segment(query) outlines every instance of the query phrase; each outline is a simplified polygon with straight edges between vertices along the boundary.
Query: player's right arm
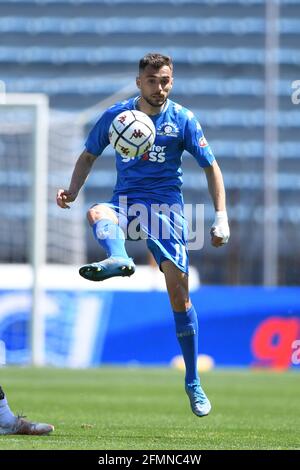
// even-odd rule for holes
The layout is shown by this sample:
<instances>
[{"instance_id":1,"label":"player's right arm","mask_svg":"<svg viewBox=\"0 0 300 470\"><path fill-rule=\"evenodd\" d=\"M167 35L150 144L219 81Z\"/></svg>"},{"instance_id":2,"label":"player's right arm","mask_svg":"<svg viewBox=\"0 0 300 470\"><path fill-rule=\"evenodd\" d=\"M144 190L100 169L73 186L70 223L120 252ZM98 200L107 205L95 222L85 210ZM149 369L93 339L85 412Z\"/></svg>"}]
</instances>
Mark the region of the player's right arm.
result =
<instances>
[{"instance_id":1,"label":"player's right arm","mask_svg":"<svg viewBox=\"0 0 300 470\"><path fill-rule=\"evenodd\" d=\"M71 179L69 189L60 189L57 191L56 200L58 206L62 208L70 208L68 203L73 202L76 198L81 188L85 182L89 174L91 169L94 162L97 157L86 150L85 149L79 157L75 165Z\"/></svg>"},{"instance_id":2,"label":"player's right arm","mask_svg":"<svg viewBox=\"0 0 300 470\"><path fill-rule=\"evenodd\" d=\"M95 160L109 144L109 140L108 133L110 124L113 118L118 112L118 110L112 111L112 107L103 113L91 130L85 143L85 149L78 159L75 166L72 176L69 188L68 190L64 189L59 189L57 193L56 200L59 207L64 208L70 208L69 203L75 200L81 188L85 182Z\"/></svg>"}]
</instances>

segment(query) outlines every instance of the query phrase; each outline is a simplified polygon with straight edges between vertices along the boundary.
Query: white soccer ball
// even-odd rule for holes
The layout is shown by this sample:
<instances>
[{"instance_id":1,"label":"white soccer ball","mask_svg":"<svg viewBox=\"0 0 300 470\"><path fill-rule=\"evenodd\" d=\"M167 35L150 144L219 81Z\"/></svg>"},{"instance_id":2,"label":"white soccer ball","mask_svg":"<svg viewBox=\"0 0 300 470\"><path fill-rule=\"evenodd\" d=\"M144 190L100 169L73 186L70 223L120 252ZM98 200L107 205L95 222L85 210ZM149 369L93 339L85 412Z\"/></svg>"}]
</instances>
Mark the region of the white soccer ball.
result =
<instances>
[{"instance_id":1,"label":"white soccer ball","mask_svg":"<svg viewBox=\"0 0 300 470\"><path fill-rule=\"evenodd\" d=\"M155 140L156 133L154 124L148 115L140 111L134 110L126 110L117 115L112 122L109 129L109 139L111 144L115 149L119 153L123 156L129 158L134 158L144 154L151 148Z\"/></svg>"}]
</instances>

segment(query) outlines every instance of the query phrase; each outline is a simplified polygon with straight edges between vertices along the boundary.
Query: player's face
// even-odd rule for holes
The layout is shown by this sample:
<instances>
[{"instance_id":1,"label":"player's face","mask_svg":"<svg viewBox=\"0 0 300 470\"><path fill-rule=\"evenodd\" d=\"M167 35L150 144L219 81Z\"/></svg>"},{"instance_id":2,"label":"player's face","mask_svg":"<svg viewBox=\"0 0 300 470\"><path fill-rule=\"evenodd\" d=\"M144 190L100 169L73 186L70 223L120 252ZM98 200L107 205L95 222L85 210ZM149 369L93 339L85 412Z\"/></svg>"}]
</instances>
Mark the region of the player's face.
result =
<instances>
[{"instance_id":1,"label":"player's face","mask_svg":"<svg viewBox=\"0 0 300 470\"><path fill-rule=\"evenodd\" d=\"M167 99L172 87L173 82L172 71L168 66L163 66L159 69L154 68L148 65L140 75L137 79L137 86L141 91L141 95L147 103L151 106L155 108L161 108L164 104Z\"/></svg>"}]
</instances>

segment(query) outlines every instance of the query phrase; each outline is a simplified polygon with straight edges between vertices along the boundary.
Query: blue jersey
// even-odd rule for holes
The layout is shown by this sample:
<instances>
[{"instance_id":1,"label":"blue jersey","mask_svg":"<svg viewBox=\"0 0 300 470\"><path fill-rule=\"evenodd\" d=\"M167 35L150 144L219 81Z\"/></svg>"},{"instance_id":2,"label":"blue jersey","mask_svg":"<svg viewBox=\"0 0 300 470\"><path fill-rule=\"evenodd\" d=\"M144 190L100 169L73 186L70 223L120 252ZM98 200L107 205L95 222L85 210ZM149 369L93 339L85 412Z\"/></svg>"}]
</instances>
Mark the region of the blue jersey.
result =
<instances>
[{"instance_id":1,"label":"blue jersey","mask_svg":"<svg viewBox=\"0 0 300 470\"><path fill-rule=\"evenodd\" d=\"M114 191L114 198L124 194L130 197L154 197L159 200L165 200L167 195L177 199L176 195L181 197L182 175L181 165L183 151L187 150L196 160L201 167L208 167L214 162L214 156L205 138L201 126L191 111L168 99L162 111L158 115L150 116L156 128L156 137L153 146L146 154L133 159L123 156L116 152L116 158L117 180ZM114 117L125 110L138 109L139 96L116 104L104 112L91 131L85 145L88 152L96 156L100 155L109 144L108 130Z\"/></svg>"}]
</instances>

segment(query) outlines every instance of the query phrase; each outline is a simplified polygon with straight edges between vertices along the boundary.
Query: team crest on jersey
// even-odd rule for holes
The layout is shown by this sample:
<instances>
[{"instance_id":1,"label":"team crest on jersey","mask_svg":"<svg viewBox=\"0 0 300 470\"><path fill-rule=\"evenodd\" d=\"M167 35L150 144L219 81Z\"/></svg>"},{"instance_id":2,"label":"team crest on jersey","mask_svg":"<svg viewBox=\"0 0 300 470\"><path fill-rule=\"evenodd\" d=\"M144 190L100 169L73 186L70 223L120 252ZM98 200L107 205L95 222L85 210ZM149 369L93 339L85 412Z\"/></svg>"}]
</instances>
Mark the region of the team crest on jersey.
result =
<instances>
[{"instance_id":1,"label":"team crest on jersey","mask_svg":"<svg viewBox=\"0 0 300 470\"><path fill-rule=\"evenodd\" d=\"M177 137L179 133L179 129L174 123L170 122L164 122L157 128L156 133L158 135L164 136Z\"/></svg>"},{"instance_id":2,"label":"team crest on jersey","mask_svg":"<svg viewBox=\"0 0 300 470\"><path fill-rule=\"evenodd\" d=\"M199 141L199 146L203 148L204 147L208 146L208 142L206 140L204 136L200 138Z\"/></svg>"}]
</instances>

